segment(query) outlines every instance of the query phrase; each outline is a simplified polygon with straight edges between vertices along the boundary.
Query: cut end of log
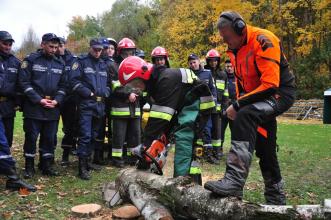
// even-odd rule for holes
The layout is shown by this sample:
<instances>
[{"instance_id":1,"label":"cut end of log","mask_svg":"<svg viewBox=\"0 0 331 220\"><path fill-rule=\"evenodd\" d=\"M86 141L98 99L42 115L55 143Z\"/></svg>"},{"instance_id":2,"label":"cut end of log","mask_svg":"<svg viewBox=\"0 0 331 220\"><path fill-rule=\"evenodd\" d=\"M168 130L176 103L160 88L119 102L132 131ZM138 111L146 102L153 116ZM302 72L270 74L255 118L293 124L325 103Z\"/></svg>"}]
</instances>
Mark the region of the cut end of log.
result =
<instances>
[{"instance_id":1,"label":"cut end of log","mask_svg":"<svg viewBox=\"0 0 331 220\"><path fill-rule=\"evenodd\" d=\"M76 216L79 217L93 217L97 215L101 209L102 207L100 205L96 204L80 204L82 205L78 205L71 208L72 213Z\"/></svg>"},{"instance_id":2,"label":"cut end of log","mask_svg":"<svg viewBox=\"0 0 331 220\"><path fill-rule=\"evenodd\" d=\"M127 219L131 219L136 218L140 216L140 213L136 207L132 205L125 205L121 207L115 210L114 209L113 216L114 218Z\"/></svg>"}]
</instances>

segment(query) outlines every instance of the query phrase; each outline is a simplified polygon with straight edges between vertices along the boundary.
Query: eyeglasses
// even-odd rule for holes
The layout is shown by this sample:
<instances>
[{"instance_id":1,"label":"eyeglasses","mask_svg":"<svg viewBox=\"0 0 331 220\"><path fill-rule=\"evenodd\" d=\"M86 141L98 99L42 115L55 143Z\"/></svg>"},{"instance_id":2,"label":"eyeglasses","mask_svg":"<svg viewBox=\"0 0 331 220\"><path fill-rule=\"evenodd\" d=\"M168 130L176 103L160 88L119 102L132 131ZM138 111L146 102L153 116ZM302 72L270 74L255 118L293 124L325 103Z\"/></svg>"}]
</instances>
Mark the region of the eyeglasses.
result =
<instances>
[{"instance_id":1,"label":"eyeglasses","mask_svg":"<svg viewBox=\"0 0 331 220\"><path fill-rule=\"evenodd\" d=\"M225 68L234 68L232 66L228 65L229 66L225 66Z\"/></svg>"}]
</instances>

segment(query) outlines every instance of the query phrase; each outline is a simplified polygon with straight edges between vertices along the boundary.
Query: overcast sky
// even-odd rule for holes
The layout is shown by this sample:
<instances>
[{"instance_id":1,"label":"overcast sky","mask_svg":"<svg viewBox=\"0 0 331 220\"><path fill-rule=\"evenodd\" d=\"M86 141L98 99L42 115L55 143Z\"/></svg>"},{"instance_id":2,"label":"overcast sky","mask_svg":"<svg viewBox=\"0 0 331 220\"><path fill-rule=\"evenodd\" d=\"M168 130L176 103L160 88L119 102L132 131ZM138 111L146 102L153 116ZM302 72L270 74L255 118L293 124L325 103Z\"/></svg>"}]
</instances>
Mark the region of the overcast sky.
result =
<instances>
[{"instance_id":1,"label":"overcast sky","mask_svg":"<svg viewBox=\"0 0 331 220\"><path fill-rule=\"evenodd\" d=\"M39 38L45 33L52 32L59 36L68 36L68 31L67 24L70 22L72 17L75 16L80 15L84 17L87 15L95 16L100 15L105 11L110 10L112 5L116 0L26 0L28 1L20 0L0 0L0 30L5 30L11 33L15 41L14 47L19 47L23 39L24 35L31 25Z\"/></svg>"}]
</instances>

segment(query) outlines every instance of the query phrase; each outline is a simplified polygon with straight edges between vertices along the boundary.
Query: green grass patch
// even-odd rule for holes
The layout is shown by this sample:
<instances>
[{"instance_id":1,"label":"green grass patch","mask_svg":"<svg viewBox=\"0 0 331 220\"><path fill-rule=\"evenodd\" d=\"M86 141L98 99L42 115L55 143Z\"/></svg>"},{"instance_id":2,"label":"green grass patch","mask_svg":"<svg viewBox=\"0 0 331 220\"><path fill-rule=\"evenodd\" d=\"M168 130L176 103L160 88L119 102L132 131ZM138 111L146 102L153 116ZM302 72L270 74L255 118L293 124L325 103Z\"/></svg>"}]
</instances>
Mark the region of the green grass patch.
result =
<instances>
[{"instance_id":1,"label":"green grass patch","mask_svg":"<svg viewBox=\"0 0 331 220\"><path fill-rule=\"evenodd\" d=\"M279 125L278 132L278 138L279 150L278 155L283 176L286 183L286 190L289 204L317 204L322 202L326 198L331 198L331 131L330 133L331 126L318 124L294 124L281 122ZM101 187L103 183L114 180L119 169L105 167L101 172L93 172L91 181L86 181L80 180L77 176L78 169L76 157L70 167L62 168L59 164L62 150L59 146L56 151L56 166L63 176L49 178L41 176L38 170L36 177L27 181L38 186L40 190L25 197L21 197L17 192L13 192L5 191L5 178L0 177L0 219L5 216L2 214L10 213L13 219L23 219L27 218L36 219L64 219L69 216L71 207L83 203L94 203L103 204L101 193ZM253 202L264 203L263 190L264 186L258 163L258 158L254 156L249 176L245 188L244 199ZM20 171L24 166L24 161L22 154L24 139L22 117L19 112L16 118L14 143L15 147L13 153L18 163L17 165ZM217 179L221 177L225 170L225 156L220 166L212 166L207 164L203 164L203 177L210 179ZM228 152L230 144L228 129L224 152ZM58 136L59 139L58 146L63 135L60 126Z\"/></svg>"}]
</instances>

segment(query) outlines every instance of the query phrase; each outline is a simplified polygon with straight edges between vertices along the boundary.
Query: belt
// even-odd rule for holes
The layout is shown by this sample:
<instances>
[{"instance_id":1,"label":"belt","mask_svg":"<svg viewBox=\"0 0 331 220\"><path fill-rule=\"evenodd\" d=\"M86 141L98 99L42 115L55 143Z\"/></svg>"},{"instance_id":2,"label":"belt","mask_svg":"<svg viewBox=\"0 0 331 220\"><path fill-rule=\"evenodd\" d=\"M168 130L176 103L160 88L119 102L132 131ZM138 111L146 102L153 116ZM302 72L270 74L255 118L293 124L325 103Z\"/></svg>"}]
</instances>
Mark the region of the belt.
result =
<instances>
[{"instance_id":1,"label":"belt","mask_svg":"<svg viewBox=\"0 0 331 220\"><path fill-rule=\"evenodd\" d=\"M6 97L0 96L0 102L3 102L8 100L8 98Z\"/></svg>"},{"instance_id":2,"label":"belt","mask_svg":"<svg viewBox=\"0 0 331 220\"><path fill-rule=\"evenodd\" d=\"M95 101L100 102L104 101L104 98L99 96L96 96L94 97Z\"/></svg>"},{"instance_id":3,"label":"belt","mask_svg":"<svg viewBox=\"0 0 331 220\"><path fill-rule=\"evenodd\" d=\"M44 98L48 100L52 100L52 97L50 96L44 96Z\"/></svg>"}]
</instances>

